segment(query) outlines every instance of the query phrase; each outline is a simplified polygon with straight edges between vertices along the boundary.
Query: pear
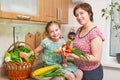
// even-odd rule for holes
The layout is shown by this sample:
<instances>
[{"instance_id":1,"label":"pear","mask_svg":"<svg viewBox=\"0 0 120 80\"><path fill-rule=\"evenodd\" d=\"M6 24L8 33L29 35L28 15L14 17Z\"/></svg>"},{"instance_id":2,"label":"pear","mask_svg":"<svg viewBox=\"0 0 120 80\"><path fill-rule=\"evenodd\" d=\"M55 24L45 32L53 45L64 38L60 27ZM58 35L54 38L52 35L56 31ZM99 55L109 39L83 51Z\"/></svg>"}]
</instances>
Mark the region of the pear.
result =
<instances>
[{"instance_id":1,"label":"pear","mask_svg":"<svg viewBox=\"0 0 120 80\"><path fill-rule=\"evenodd\" d=\"M5 54L5 61L7 62L11 61L11 57L10 53L6 51Z\"/></svg>"},{"instance_id":2,"label":"pear","mask_svg":"<svg viewBox=\"0 0 120 80\"><path fill-rule=\"evenodd\" d=\"M11 57L10 53L7 51L5 53L5 57Z\"/></svg>"}]
</instances>

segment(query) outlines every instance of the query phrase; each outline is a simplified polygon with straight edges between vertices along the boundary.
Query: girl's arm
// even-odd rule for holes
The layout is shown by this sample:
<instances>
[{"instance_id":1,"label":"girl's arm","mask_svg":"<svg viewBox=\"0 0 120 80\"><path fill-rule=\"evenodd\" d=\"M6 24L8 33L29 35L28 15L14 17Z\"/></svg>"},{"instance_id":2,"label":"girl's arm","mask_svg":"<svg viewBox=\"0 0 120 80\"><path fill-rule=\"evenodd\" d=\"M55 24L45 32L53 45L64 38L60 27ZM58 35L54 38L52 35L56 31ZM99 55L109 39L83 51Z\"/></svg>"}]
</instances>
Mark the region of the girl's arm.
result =
<instances>
[{"instance_id":1,"label":"girl's arm","mask_svg":"<svg viewBox=\"0 0 120 80\"><path fill-rule=\"evenodd\" d=\"M43 46L39 45L35 50L35 53L37 53L41 51L42 49L43 51Z\"/></svg>"},{"instance_id":2,"label":"girl's arm","mask_svg":"<svg viewBox=\"0 0 120 80\"><path fill-rule=\"evenodd\" d=\"M38 53L44 49L43 46L39 45L34 51L36 52L34 53ZM33 55L34 54L33 51L29 52Z\"/></svg>"},{"instance_id":3,"label":"girl's arm","mask_svg":"<svg viewBox=\"0 0 120 80\"><path fill-rule=\"evenodd\" d=\"M67 59L65 55L65 51L63 49L61 53L63 65L64 68L67 67Z\"/></svg>"},{"instance_id":4,"label":"girl's arm","mask_svg":"<svg viewBox=\"0 0 120 80\"><path fill-rule=\"evenodd\" d=\"M32 50L30 53L21 52L20 55L20 57L26 59L24 60L29 61L28 56L34 55L34 53ZM38 46L34 51L35 51L35 53L39 53L43 48L42 46Z\"/></svg>"}]
</instances>

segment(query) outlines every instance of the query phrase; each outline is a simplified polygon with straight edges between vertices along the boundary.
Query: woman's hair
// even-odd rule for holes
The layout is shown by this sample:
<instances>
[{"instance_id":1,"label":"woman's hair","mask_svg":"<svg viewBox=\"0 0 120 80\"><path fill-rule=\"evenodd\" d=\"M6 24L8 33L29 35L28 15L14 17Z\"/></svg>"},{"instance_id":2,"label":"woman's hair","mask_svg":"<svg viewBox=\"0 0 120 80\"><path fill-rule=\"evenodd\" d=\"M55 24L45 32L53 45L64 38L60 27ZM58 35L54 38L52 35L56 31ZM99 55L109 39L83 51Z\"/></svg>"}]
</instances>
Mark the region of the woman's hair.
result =
<instances>
[{"instance_id":1,"label":"woman's hair","mask_svg":"<svg viewBox=\"0 0 120 80\"><path fill-rule=\"evenodd\" d=\"M91 5L87 3L78 3L75 7L73 11L74 16L76 17L76 13L75 15L76 10L80 8L86 11L87 11L90 16L90 20L93 21L93 13Z\"/></svg>"},{"instance_id":2,"label":"woman's hair","mask_svg":"<svg viewBox=\"0 0 120 80\"><path fill-rule=\"evenodd\" d=\"M51 25L55 24L59 26L59 28L61 28L60 24L58 22L54 21L49 21L51 22L48 22L45 28L45 31L48 33L49 30L48 29Z\"/></svg>"}]
</instances>

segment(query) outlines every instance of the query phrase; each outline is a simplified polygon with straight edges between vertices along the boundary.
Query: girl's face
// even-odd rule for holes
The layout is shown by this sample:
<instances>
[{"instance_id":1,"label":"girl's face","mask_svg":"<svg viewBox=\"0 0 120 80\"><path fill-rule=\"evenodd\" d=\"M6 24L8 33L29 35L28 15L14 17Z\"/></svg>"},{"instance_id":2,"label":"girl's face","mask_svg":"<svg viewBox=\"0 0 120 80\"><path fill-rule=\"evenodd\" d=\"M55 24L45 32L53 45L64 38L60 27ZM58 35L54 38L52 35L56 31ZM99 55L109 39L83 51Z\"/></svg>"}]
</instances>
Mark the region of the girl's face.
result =
<instances>
[{"instance_id":1,"label":"girl's face","mask_svg":"<svg viewBox=\"0 0 120 80\"><path fill-rule=\"evenodd\" d=\"M57 41L59 40L61 35L61 31L58 25L57 24L53 24L48 27L48 31L49 37L52 39L50 40Z\"/></svg>"},{"instance_id":2,"label":"girl's face","mask_svg":"<svg viewBox=\"0 0 120 80\"><path fill-rule=\"evenodd\" d=\"M75 11L76 17L76 18L79 24L80 23L82 25L84 25L88 23L89 20L90 22L90 16L87 11L84 10L80 8L79 8Z\"/></svg>"}]
</instances>

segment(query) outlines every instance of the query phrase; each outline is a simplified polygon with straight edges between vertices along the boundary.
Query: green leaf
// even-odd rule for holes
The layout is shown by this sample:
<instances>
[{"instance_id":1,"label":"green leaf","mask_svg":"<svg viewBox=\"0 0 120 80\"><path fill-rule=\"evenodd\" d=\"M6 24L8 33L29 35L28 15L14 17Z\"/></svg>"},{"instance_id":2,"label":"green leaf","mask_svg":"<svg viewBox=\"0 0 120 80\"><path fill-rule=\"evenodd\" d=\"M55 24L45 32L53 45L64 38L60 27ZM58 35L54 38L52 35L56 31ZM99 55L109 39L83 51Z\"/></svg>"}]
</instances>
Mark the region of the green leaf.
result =
<instances>
[{"instance_id":1,"label":"green leaf","mask_svg":"<svg viewBox=\"0 0 120 80\"><path fill-rule=\"evenodd\" d=\"M84 60L88 60L87 56L82 52L81 51L74 48L72 48L72 53L80 57Z\"/></svg>"}]
</instances>

